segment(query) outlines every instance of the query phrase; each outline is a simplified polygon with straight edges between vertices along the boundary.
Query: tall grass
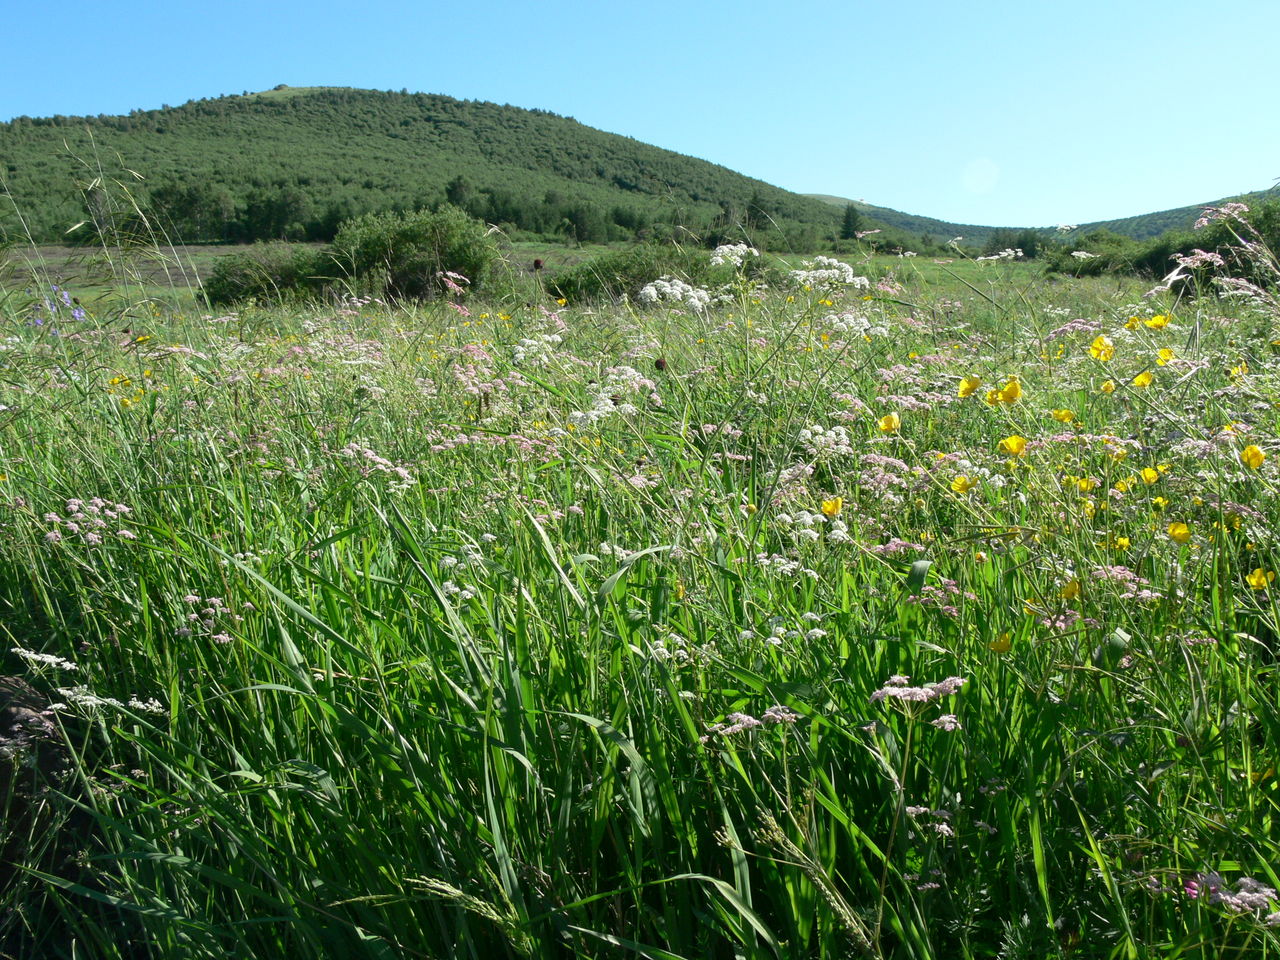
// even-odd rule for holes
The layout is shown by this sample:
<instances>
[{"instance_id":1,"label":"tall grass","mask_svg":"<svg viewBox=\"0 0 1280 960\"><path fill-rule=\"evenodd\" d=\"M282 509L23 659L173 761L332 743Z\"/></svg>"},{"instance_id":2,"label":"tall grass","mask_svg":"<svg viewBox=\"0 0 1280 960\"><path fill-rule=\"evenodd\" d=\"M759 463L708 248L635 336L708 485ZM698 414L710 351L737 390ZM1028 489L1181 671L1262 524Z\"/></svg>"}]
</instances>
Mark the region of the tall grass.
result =
<instances>
[{"instance_id":1,"label":"tall grass","mask_svg":"<svg viewBox=\"0 0 1280 960\"><path fill-rule=\"evenodd\" d=\"M154 317L123 332L94 318L36 317L35 304L5 300L0 567L7 673L22 676L46 696L68 766L8 820L0 940L7 955L65 957L1261 957L1275 952L1277 838L1276 557L1276 315L1245 300L1141 301L1139 291L1085 280L1050 286L1026 267L994 262L857 283L731 284L710 307L444 302L393 311L374 303Z\"/></svg>"}]
</instances>

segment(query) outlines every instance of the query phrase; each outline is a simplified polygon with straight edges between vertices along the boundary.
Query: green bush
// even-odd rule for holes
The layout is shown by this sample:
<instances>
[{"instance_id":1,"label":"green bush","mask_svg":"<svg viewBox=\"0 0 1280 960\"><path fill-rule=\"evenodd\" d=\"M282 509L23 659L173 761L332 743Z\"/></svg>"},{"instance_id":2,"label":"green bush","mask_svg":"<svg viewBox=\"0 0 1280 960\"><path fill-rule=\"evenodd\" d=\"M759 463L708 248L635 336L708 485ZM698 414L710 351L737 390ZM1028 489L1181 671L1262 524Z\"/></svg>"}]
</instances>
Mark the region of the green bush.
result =
<instances>
[{"instance_id":1,"label":"green bush","mask_svg":"<svg viewBox=\"0 0 1280 960\"><path fill-rule=\"evenodd\" d=\"M405 214L388 213L364 215L341 225L333 244L333 254L337 262L357 283L367 285L372 281L383 295L395 300L432 298L445 290L443 274L451 272L466 276L474 288L482 286L493 263L499 254L498 246L484 224L455 207L446 205L435 211L424 210Z\"/></svg>"},{"instance_id":2,"label":"green bush","mask_svg":"<svg viewBox=\"0 0 1280 960\"><path fill-rule=\"evenodd\" d=\"M307 299L320 295L334 272L332 257L326 250L295 244L272 242L256 244L243 251L223 256L217 260L210 275L203 283L204 295L211 305L225 305L252 298L274 302L291 299Z\"/></svg>"},{"instance_id":3,"label":"green bush","mask_svg":"<svg viewBox=\"0 0 1280 960\"><path fill-rule=\"evenodd\" d=\"M550 286L558 296L575 303L602 299L619 300L626 296L633 296L646 284L663 276L677 276L691 283L701 283L710 273L709 258L706 251L688 248L673 244L646 243L623 250L609 252L585 261L557 276Z\"/></svg>"}]
</instances>

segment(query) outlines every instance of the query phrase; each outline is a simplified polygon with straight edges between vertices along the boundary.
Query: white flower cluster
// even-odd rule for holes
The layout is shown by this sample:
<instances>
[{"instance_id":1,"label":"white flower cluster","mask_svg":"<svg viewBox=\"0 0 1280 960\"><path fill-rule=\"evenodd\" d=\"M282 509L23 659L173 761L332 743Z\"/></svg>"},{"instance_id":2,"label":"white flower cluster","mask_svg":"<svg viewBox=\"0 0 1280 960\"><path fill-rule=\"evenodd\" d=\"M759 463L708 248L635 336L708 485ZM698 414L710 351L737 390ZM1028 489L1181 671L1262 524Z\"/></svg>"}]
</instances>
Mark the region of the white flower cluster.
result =
<instances>
[{"instance_id":1,"label":"white flower cluster","mask_svg":"<svg viewBox=\"0 0 1280 960\"><path fill-rule=\"evenodd\" d=\"M826 527L825 539L830 543L846 543L851 542L847 524L837 516L830 518L821 513L810 512L802 509L793 514L781 513L775 516L775 522L781 526L792 526L791 535L798 543L817 542L823 539L822 528Z\"/></svg>"},{"instance_id":2,"label":"white flower cluster","mask_svg":"<svg viewBox=\"0 0 1280 960\"><path fill-rule=\"evenodd\" d=\"M1096 258L1098 255L1086 251L1078 250L1072 252L1071 256L1076 259L1085 260Z\"/></svg>"},{"instance_id":3,"label":"white flower cluster","mask_svg":"<svg viewBox=\"0 0 1280 960\"><path fill-rule=\"evenodd\" d=\"M24 660L30 665L37 668L46 667L68 671L75 671L79 669L77 664L63 658L19 647L11 648L12 653Z\"/></svg>"},{"instance_id":4,"label":"white flower cluster","mask_svg":"<svg viewBox=\"0 0 1280 960\"><path fill-rule=\"evenodd\" d=\"M884 336L888 334L888 329L881 325L873 325L868 317L852 312L838 313L825 316L822 322L833 330L842 334L858 336Z\"/></svg>"},{"instance_id":5,"label":"white flower cluster","mask_svg":"<svg viewBox=\"0 0 1280 960\"><path fill-rule=\"evenodd\" d=\"M391 478L387 489L394 494L402 493L417 483L416 477L407 466L397 464L379 455L372 449L355 440L338 452L340 456L356 462L362 474L366 477L378 472Z\"/></svg>"},{"instance_id":6,"label":"white flower cluster","mask_svg":"<svg viewBox=\"0 0 1280 960\"><path fill-rule=\"evenodd\" d=\"M728 244L719 246L713 251L710 260L711 265L716 266L728 263L741 268L748 257L759 257L759 250L744 244Z\"/></svg>"},{"instance_id":7,"label":"white flower cluster","mask_svg":"<svg viewBox=\"0 0 1280 960\"><path fill-rule=\"evenodd\" d=\"M562 343L563 339L558 333L542 333L528 338L522 338L513 349L513 361L516 365L537 366L545 365L550 361L555 347Z\"/></svg>"},{"instance_id":8,"label":"white flower cluster","mask_svg":"<svg viewBox=\"0 0 1280 960\"><path fill-rule=\"evenodd\" d=\"M755 560L756 564L766 571L775 575L791 577L796 576L806 576L815 581L820 579L819 574L814 570L803 566L800 561L788 558L781 554L770 554L762 552L756 555Z\"/></svg>"},{"instance_id":9,"label":"white flower cluster","mask_svg":"<svg viewBox=\"0 0 1280 960\"><path fill-rule=\"evenodd\" d=\"M604 380L593 385L594 398L590 410L569 412L568 418L571 423L579 427L590 425L615 414L633 415L638 412L637 406L624 398L626 394L638 394L648 391L648 401L656 406L661 406L662 401L656 390L655 382L645 377L633 368L628 366L606 368Z\"/></svg>"},{"instance_id":10,"label":"white flower cluster","mask_svg":"<svg viewBox=\"0 0 1280 960\"><path fill-rule=\"evenodd\" d=\"M671 277L663 277L644 286L637 295L641 303L681 302L698 312L706 311L712 301L712 294L703 288L695 287L677 278Z\"/></svg>"},{"instance_id":11,"label":"white flower cluster","mask_svg":"<svg viewBox=\"0 0 1280 960\"><path fill-rule=\"evenodd\" d=\"M130 710L140 713L161 714L165 712L165 708L155 697L144 701L134 695L126 703L114 698L98 696L84 685L66 688L57 688L57 693L67 702L51 704L50 709L63 710L73 707L96 710L106 707L122 710Z\"/></svg>"},{"instance_id":12,"label":"white flower cluster","mask_svg":"<svg viewBox=\"0 0 1280 960\"><path fill-rule=\"evenodd\" d=\"M1024 254L1022 249L1018 248L1008 248L988 256L977 257L976 261L982 261L1013 260L1023 258Z\"/></svg>"},{"instance_id":13,"label":"white flower cluster","mask_svg":"<svg viewBox=\"0 0 1280 960\"><path fill-rule=\"evenodd\" d=\"M858 289L870 289L870 282L866 277L858 276L850 265L834 258L819 256L810 261L805 261L802 269L790 271L789 276L796 284L809 287L846 286L851 285Z\"/></svg>"},{"instance_id":14,"label":"white flower cluster","mask_svg":"<svg viewBox=\"0 0 1280 960\"><path fill-rule=\"evenodd\" d=\"M839 425L824 429L821 425L815 424L800 430L797 439L811 458L821 461L829 460L838 456L854 454L854 450L846 428Z\"/></svg>"}]
</instances>

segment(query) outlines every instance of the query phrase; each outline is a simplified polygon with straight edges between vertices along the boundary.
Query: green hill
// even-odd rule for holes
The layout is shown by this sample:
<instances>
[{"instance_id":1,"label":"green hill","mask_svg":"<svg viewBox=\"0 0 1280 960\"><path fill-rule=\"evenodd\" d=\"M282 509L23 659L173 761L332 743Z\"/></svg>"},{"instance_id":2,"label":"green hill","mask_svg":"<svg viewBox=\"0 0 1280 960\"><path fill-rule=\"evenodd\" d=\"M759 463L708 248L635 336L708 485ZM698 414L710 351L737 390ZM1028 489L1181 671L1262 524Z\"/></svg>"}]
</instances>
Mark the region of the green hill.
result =
<instances>
[{"instance_id":1,"label":"green hill","mask_svg":"<svg viewBox=\"0 0 1280 960\"><path fill-rule=\"evenodd\" d=\"M851 202L864 217L874 220L914 238L928 237L937 243L946 243L955 238L963 238L963 247L982 247L996 232L1016 231L1022 228L1009 228L953 223L932 218L910 214L858 200L853 200L829 195L807 194L811 198L842 209Z\"/></svg>"},{"instance_id":2,"label":"green hill","mask_svg":"<svg viewBox=\"0 0 1280 960\"><path fill-rule=\"evenodd\" d=\"M1151 239L1172 230L1190 230L1207 206L1220 206L1231 201L1241 201L1252 207L1266 199L1275 199L1278 193L1275 189L1264 191L1257 191L1197 204L1132 217L1082 224L1077 229L1082 234L1103 228L1117 234L1139 240Z\"/></svg>"},{"instance_id":3,"label":"green hill","mask_svg":"<svg viewBox=\"0 0 1280 960\"><path fill-rule=\"evenodd\" d=\"M843 209L850 202L864 215L915 237L926 235L939 242L945 242L955 237L963 237L965 246L984 246L995 234L1012 235L1028 229L1047 233L1055 231L1057 227L1000 227L954 223L906 213L856 200L821 194L807 194L812 198ZM1172 230L1190 230L1206 206L1219 206L1233 200L1253 204L1277 196L1277 190L1258 191L1193 205L1135 216L1078 225L1073 235L1083 235L1102 228L1136 240L1151 239Z\"/></svg>"},{"instance_id":4,"label":"green hill","mask_svg":"<svg viewBox=\"0 0 1280 960\"><path fill-rule=\"evenodd\" d=\"M839 225L840 213L828 205L738 174L721 166L606 133L549 112L429 95L327 87L281 88L272 91L192 101L178 107L133 111L126 116L19 118L0 125L0 172L26 227L9 211L0 215L10 234L28 231L39 241L59 241L73 224L118 209L120 189L109 189L113 180L126 184L132 196L164 214L185 241L240 241L271 238L329 239L340 221L363 212L431 206L448 199L485 219L520 231L598 241L677 232L680 227L738 237L744 225L772 245L805 248L828 241Z\"/></svg>"}]
</instances>

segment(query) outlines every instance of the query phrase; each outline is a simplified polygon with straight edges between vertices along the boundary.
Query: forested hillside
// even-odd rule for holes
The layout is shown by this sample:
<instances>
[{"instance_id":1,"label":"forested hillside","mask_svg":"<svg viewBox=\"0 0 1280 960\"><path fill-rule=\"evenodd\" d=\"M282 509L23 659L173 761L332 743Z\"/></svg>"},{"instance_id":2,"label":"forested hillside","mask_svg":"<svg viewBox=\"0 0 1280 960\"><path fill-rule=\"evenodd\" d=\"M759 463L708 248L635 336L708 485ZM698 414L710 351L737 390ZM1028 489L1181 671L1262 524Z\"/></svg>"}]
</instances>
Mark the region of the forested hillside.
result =
<instances>
[{"instance_id":1,"label":"forested hillside","mask_svg":"<svg viewBox=\"0 0 1280 960\"><path fill-rule=\"evenodd\" d=\"M75 223L102 219L110 207L114 180L185 241L328 240L342 221L365 212L433 206L447 200L488 221L521 231L588 241L607 241L673 233L678 227L741 236L742 227L772 236L776 245L810 246L834 236L841 214L830 206L737 174L722 167L591 128L553 113L431 95L334 88L281 88L263 93L221 97L122 116L19 118L0 125L3 183L14 201L0 218L7 232L28 232L39 242L59 241Z\"/></svg>"}]
</instances>

